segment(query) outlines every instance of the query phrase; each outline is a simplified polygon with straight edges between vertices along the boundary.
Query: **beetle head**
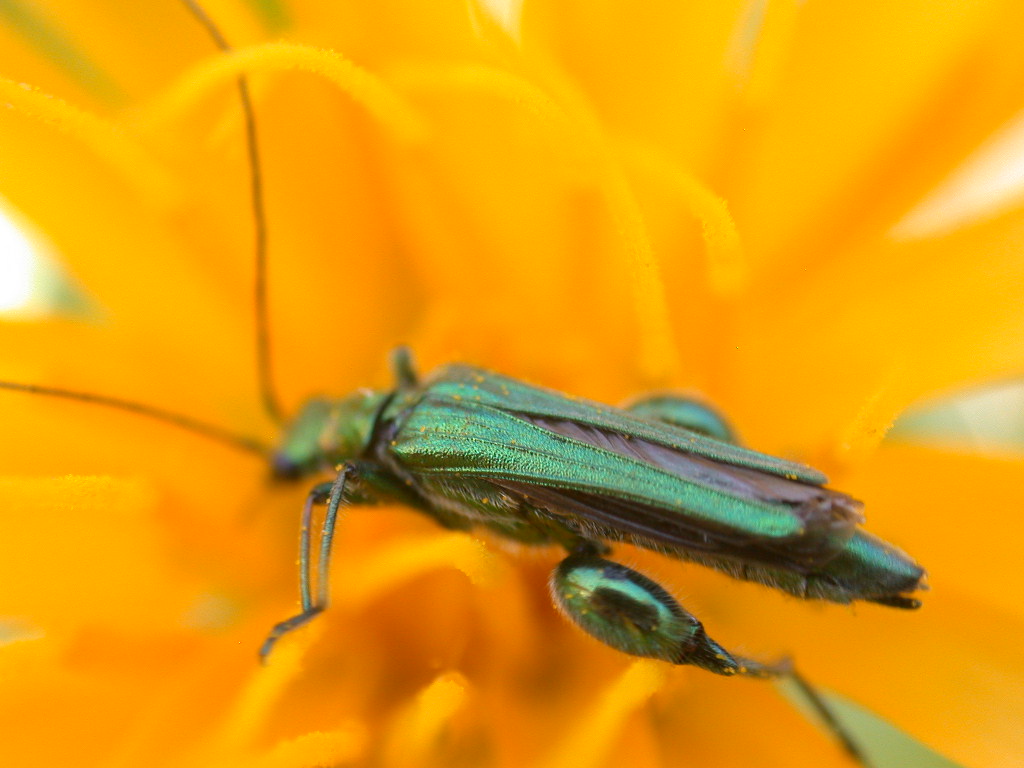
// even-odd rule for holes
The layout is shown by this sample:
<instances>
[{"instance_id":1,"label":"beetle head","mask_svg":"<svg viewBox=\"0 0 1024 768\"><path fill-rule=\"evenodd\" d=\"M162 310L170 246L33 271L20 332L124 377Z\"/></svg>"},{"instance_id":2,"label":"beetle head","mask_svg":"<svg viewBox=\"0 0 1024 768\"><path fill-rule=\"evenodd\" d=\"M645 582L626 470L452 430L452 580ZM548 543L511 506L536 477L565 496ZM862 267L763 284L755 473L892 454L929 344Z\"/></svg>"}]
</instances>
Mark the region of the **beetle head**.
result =
<instances>
[{"instance_id":1,"label":"beetle head","mask_svg":"<svg viewBox=\"0 0 1024 768\"><path fill-rule=\"evenodd\" d=\"M315 398L308 400L284 431L283 438L272 458L273 477L280 479L296 479L316 473L333 470L339 465L362 454L368 445L377 413L387 397L386 393L363 390L341 399Z\"/></svg>"}]
</instances>

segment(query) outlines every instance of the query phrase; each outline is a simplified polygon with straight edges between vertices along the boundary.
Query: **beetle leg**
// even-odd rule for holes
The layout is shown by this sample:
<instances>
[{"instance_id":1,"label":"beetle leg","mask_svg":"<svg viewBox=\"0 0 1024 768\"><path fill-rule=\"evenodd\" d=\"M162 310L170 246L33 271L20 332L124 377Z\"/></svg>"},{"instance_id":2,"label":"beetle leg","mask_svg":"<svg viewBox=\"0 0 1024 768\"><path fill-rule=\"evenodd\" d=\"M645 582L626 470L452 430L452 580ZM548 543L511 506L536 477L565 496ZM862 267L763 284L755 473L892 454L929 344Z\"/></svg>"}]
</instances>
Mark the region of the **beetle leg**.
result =
<instances>
[{"instance_id":1,"label":"beetle leg","mask_svg":"<svg viewBox=\"0 0 1024 768\"><path fill-rule=\"evenodd\" d=\"M600 541L577 537L565 545L571 556L598 556L609 555L611 552L611 547Z\"/></svg>"},{"instance_id":2,"label":"beetle leg","mask_svg":"<svg viewBox=\"0 0 1024 768\"><path fill-rule=\"evenodd\" d=\"M318 483L307 496L303 509L300 530L299 564L300 580L300 594L301 608L304 613L312 608L313 603L311 594L310 563L311 530L312 522L312 509L314 505L322 505L328 503L335 482Z\"/></svg>"},{"instance_id":3,"label":"beetle leg","mask_svg":"<svg viewBox=\"0 0 1024 768\"><path fill-rule=\"evenodd\" d=\"M329 600L329 570L333 536L339 509L343 503L350 503L355 493L353 482L359 469L355 462L346 462L339 470L334 482L317 484L308 495L304 506L300 534L300 549L299 556L301 613L275 625L259 650L260 659L265 663L277 640L285 634L307 623L326 608ZM324 504L328 507L321 529L319 553L317 564L316 597L313 597L310 554L311 548L312 506Z\"/></svg>"},{"instance_id":4,"label":"beetle leg","mask_svg":"<svg viewBox=\"0 0 1024 768\"><path fill-rule=\"evenodd\" d=\"M851 756L865 765L862 752L816 690L796 673L788 660L769 664L733 655L708 636L701 622L684 608L660 585L634 570L584 551L567 557L553 572L550 587L556 605L578 626L597 640L628 654L659 659L676 664L691 664L721 675L760 678L784 678L793 682Z\"/></svg>"},{"instance_id":5,"label":"beetle leg","mask_svg":"<svg viewBox=\"0 0 1024 768\"><path fill-rule=\"evenodd\" d=\"M738 443L735 432L727 420L716 410L700 400L668 394L647 395L627 405L627 410L637 415L679 427L729 443Z\"/></svg>"},{"instance_id":6,"label":"beetle leg","mask_svg":"<svg viewBox=\"0 0 1024 768\"><path fill-rule=\"evenodd\" d=\"M403 345L396 348L392 351L391 358L391 366L397 382L401 386L415 386L418 382L418 376L413 365L411 349Z\"/></svg>"}]
</instances>

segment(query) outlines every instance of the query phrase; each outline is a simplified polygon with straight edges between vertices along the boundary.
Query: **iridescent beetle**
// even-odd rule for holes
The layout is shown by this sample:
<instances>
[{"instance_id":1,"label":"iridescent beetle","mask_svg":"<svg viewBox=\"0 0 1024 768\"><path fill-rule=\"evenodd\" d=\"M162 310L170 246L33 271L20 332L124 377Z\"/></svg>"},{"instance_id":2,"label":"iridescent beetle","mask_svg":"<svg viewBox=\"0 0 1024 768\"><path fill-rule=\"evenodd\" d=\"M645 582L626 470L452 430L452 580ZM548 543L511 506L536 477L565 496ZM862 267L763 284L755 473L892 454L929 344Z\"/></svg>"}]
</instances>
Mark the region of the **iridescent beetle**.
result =
<instances>
[{"instance_id":1,"label":"iridescent beetle","mask_svg":"<svg viewBox=\"0 0 1024 768\"><path fill-rule=\"evenodd\" d=\"M787 666L771 666L732 655L706 636L701 624L655 582L606 558L610 542L625 542L698 563L805 598L842 603L864 600L900 608L919 607L910 593L921 587L924 570L904 553L859 528L861 503L823 486L827 478L813 469L739 447L725 440L732 433L720 417L694 401L664 396L645 399L626 410L566 396L470 366L448 365L421 382L413 371L407 350L399 349L393 358L397 384L391 392L362 391L341 400L310 400L287 430L272 463L277 477L296 478L336 471L335 479L313 487L304 508L300 552L302 612L276 626L260 652L265 657L278 637L310 620L326 607L330 543L340 507L393 500L425 512L447 528L482 528L526 544L560 544L570 553L551 576L551 594L564 613L590 635L625 653L696 665L718 674L766 677L790 672ZM321 532L316 598L311 587L311 509L316 504L328 505Z\"/></svg>"},{"instance_id":2,"label":"iridescent beetle","mask_svg":"<svg viewBox=\"0 0 1024 768\"><path fill-rule=\"evenodd\" d=\"M804 598L846 603L861 600L907 609L919 607L912 593L923 586L924 570L902 551L862 530L861 504L848 496L824 487L827 478L813 469L738 447L726 422L700 403L667 395L645 398L624 410L571 397L469 366L449 365L421 381L414 372L408 352L400 348L393 357L397 386L385 392L362 391L340 400L310 400L283 430L283 439L271 458L274 476L285 481L332 473L333 480L314 485L303 507L300 544L300 613L274 626L259 652L265 660L279 637L311 620L328 606L331 543L340 510L347 505L397 501L426 513L443 526L456 529L485 528L502 537L527 544L564 546L568 554L551 576L551 594L565 615L591 636L624 653L701 667L717 674L793 678L854 757L860 752L818 695L785 663L767 664L733 655L707 636L701 623L655 581L608 558L611 543L624 542L694 562ZM245 78L239 81L253 175L252 195L256 224L256 301L260 383L268 412L281 421L270 377L265 290L266 241L255 122ZM34 385L0 382L0 388L93 402L163 420L249 450L267 453L259 443L176 413L120 399ZM222 50L230 50L223 36L195 0L182 0ZM314 576L312 522L316 505L327 505L318 542Z\"/></svg>"}]
</instances>

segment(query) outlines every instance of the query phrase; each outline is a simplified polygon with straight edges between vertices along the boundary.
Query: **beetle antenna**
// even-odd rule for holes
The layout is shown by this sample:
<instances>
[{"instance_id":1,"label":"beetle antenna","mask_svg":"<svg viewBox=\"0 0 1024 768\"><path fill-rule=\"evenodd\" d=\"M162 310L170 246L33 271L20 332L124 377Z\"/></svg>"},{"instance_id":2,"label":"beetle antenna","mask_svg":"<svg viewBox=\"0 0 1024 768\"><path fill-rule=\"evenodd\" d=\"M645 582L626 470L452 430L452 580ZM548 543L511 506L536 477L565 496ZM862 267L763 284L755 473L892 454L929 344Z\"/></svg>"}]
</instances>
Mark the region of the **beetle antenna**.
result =
<instances>
[{"instance_id":1,"label":"beetle antenna","mask_svg":"<svg viewBox=\"0 0 1024 768\"><path fill-rule=\"evenodd\" d=\"M267 289L267 228L262 171L255 114L248 82L246 76L239 76L236 81L244 118L247 150L250 169L250 194L255 233L255 272L254 297L256 330L257 374L262 404L267 415L277 424L283 424L282 409L273 383L271 359ZM196 0L181 0L201 25L205 28L217 47L224 52L230 52L233 48L213 20Z\"/></svg>"},{"instance_id":2,"label":"beetle antenna","mask_svg":"<svg viewBox=\"0 0 1024 768\"><path fill-rule=\"evenodd\" d=\"M0 389L23 392L96 404L148 417L177 427L227 445L240 450L265 456L270 452L269 446L257 439L235 433L217 426L178 413L153 406L117 398L51 387L4 381L0 381Z\"/></svg>"}]
</instances>

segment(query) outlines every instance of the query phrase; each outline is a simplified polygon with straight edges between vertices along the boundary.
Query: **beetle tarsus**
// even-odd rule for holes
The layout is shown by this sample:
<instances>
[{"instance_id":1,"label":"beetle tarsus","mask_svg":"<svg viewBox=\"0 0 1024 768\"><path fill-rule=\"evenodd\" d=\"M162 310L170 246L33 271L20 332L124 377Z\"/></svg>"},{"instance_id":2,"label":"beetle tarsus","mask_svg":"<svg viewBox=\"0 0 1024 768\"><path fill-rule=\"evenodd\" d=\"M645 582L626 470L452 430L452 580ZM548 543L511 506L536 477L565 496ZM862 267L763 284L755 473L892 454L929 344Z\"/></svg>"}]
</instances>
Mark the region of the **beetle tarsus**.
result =
<instances>
[{"instance_id":1,"label":"beetle tarsus","mask_svg":"<svg viewBox=\"0 0 1024 768\"><path fill-rule=\"evenodd\" d=\"M900 595L886 596L867 598L867 601L886 606L891 607L909 610L915 610L921 607L921 601L917 599Z\"/></svg>"},{"instance_id":2,"label":"beetle tarsus","mask_svg":"<svg viewBox=\"0 0 1024 768\"><path fill-rule=\"evenodd\" d=\"M286 634L306 624L325 609L321 606L314 606L307 610L275 625L259 649L259 657L261 664L266 664L270 655L278 640Z\"/></svg>"},{"instance_id":3,"label":"beetle tarsus","mask_svg":"<svg viewBox=\"0 0 1024 768\"><path fill-rule=\"evenodd\" d=\"M303 511L300 534L300 552L299 556L301 613L275 625L260 648L259 655L261 662L265 663L276 642L284 635L304 625L327 608L329 601L329 578L333 536L339 510L350 498L353 488L352 480L358 473L357 462L347 462L339 468L334 482L317 484L309 493ZM312 571L311 547L312 507L327 503L327 509L320 533L318 558L316 568L316 590L314 598Z\"/></svg>"}]
</instances>

